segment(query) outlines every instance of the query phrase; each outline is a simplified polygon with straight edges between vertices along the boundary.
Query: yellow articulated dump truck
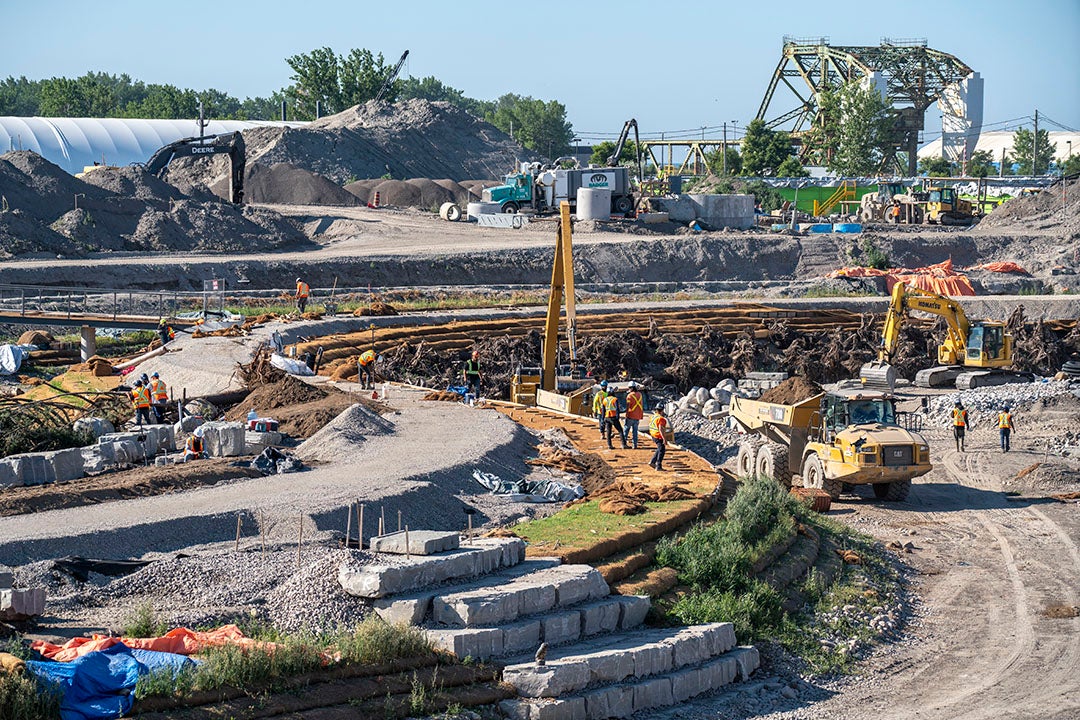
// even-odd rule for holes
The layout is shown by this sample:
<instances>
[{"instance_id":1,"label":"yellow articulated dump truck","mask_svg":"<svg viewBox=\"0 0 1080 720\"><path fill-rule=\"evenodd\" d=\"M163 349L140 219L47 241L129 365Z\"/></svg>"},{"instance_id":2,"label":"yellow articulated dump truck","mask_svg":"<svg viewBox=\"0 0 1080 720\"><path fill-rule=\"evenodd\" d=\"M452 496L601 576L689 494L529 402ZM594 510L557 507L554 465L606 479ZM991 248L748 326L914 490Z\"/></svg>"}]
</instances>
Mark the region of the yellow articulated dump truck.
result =
<instances>
[{"instance_id":1,"label":"yellow articulated dump truck","mask_svg":"<svg viewBox=\"0 0 1080 720\"><path fill-rule=\"evenodd\" d=\"M733 425L750 436L740 444L737 459L737 474L767 476L790 488L795 475L801 475L802 486L822 489L835 500L846 485L872 484L876 498L895 501L904 500L909 493L912 479L932 470L927 440L920 434L921 417L896 411L894 400L885 394L854 389L818 394L793 404L779 404L732 397L730 410Z\"/></svg>"}]
</instances>

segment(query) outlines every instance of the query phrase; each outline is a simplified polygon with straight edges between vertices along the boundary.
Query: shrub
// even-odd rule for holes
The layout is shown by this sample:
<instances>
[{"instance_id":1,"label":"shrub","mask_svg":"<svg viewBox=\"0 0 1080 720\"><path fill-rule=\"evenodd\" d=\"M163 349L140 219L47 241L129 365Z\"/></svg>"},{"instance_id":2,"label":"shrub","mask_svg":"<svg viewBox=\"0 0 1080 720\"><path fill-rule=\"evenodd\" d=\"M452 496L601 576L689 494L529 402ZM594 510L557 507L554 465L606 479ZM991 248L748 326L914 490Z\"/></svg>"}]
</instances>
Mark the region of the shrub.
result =
<instances>
[{"instance_id":1,"label":"shrub","mask_svg":"<svg viewBox=\"0 0 1080 720\"><path fill-rule=\"evenodd\" d=\"M0 720L55 720L59 718L60 694L55 688L48 686L31 676L0 674Z\"/></svg>"}]
</instances>

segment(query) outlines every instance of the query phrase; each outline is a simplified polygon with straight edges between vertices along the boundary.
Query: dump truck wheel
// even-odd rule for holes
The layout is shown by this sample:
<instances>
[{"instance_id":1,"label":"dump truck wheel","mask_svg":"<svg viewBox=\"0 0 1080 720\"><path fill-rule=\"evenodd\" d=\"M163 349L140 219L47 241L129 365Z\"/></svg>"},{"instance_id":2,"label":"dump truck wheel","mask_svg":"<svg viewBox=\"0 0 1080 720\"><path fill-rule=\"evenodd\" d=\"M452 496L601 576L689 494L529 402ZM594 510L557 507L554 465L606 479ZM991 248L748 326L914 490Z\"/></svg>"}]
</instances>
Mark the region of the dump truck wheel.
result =
<instances>
[{"instance_id":1,"label":"dump truck wheel","mask_svg":"<svg viewBox=\"0 0 1080 720\"><path fill-rule=\"evenodd\" d=\"M791 473L788 467L788 450L776 442L768 442L758 450L755 464L757 475L767 477L776 481L789 490L792 482Z\"/></svg>"},{"instance_id":2,"label":"dump truck wheel","mask_svg":"<svg viewBox=\"0 0 1080 720\"><path fill-rule=\"evenodd\" d=\"M736 460L736 474L741 477L751 477L756 470L756 461L758 449L758 444L751 441L745 441L740 444Z\"/></svg>"},{"instance_id":3,"label":"dump truck wheel","mask_svg":"<svg viewBox=\"0 0 1080 720\"><path fill-rule=\"evenodd\" d=\"M912 483L911 479L890 482L887 486L887 491L884 497L885 501L890 501L897 502L905 500L909 495Z\"/></svg>"},{"instance_id":4,"label":"dump truck wheel","mask_svg":"<svg viewBox=\"0 0 1080 720\"><path fill-rule=\"evenodd\" d=\"M819 458L815 455L809 455L804 461L802 472L804 487L814 488L823 490L834 500L839 498L843 487L843 481L834 479L828 479L825 475L823 466Z\"/></svg>"},{"instance_id":5,"label":"dump truck wheel","mask_svg":"<svg viewBox=\"0 0 1080 720\"><path fill-rule=\"evenodd\" d=\"M875 483L872 485L875 497L879 499L883 499L887 496L891 483Z\"/></svg>"},{"instance_id":6,"label":"dump truck wheel","mask_svg":"<svg viewBox=\"0 0 1080 720\"><path fill-rule=\"evenodd\" d=\"M515 202L511 201L512 202L508 202L502 206L502 213L507 214L512 214L517 213L519 209L519 205Z\"/></svg>"}]
</instances>

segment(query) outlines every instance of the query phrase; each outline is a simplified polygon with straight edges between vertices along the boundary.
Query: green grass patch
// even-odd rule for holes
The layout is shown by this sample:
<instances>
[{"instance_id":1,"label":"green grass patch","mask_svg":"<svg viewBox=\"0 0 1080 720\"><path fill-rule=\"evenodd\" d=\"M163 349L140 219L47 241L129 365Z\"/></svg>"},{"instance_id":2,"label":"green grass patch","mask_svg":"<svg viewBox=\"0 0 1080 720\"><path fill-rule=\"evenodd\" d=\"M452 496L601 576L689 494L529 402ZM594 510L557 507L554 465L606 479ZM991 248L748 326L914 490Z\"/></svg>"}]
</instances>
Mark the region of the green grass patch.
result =
<instances>
[{"instance_id":1,"label":"green grass patch","mask_svg":"<svg viewBox=\"0 0 1080 720\"><path fill-rule=\"evenodd\" d=\"M867 289L846 288L824 285L815 285L806 289L803 293L802 297L809 298L853 297L865 297L874 296L877 294Z\"/></svg>"},{"instance_id":2,"label":"green grass patch","mask_svg":"<svg viewBox=\"0 0 1080 720\"><path fill-rule=\"evenodd\" d=\"M121 622L121 635L125 637L138 638L147 638L158 637L165 634L171 627L157 615L151 602L147 601L138 606L126 617Z\"/></svg>"},{"instance_id":3,"label":"green grass patch","mask_svg":"<svg viewBox=\"0 0 1080 720\"><path fill-rule=\"evenodd\" d=\"M604 539L611 538L627 532L641 530L680 512L693 505L695 501L651 502L645 504L646 512L636 515L618 515L600 512L599 501L589 501L563 510L553 515L514 526L514 532L531 544L572 548L582 548L589 547Z\"/></svg>"}]
</instances>

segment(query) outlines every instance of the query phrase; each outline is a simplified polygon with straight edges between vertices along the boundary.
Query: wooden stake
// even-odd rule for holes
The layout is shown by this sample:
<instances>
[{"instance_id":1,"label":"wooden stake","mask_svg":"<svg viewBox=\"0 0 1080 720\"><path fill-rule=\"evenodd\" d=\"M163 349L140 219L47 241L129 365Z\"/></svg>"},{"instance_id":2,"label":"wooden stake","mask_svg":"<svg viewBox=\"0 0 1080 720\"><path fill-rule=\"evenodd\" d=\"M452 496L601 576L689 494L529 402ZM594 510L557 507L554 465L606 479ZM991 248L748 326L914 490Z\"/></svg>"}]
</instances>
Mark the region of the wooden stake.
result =
<instances>
[{"instance_id":1,"label":"wooden stake","mask_svg":"<svg viewBox=\"0 0 1080 720\"><path fill-rule=\"evenodd\" d=\"M404 529L405 539L405 552L406 558L410 558L409 541L409 529L407 524Z\"/></svg>"},{"instance_id":2,"label":"wooden stake","mask_svg":"<svg viewBox=\"0 0 1080 720\"><path fill-rule=\"evenodd\" d=\"M351 534L352 505L351 501L347 511L347 522L345 538L345 547L348 548Z\"/></svg>"},{"instance_id":3,"label":"wooden stake","mask_svg":"<svg viewBox=\"0 0 1080 720\"><path fill-rule=\"evenodd\" d=\"M364 509L364 504L359 503L358 510L358 549L362 550L363 542L363 531Z\"/></svg>"},{"instance_id":4,"label":"wooden stake","mask_svg":"<svg viewBox=\"0 0 1080 720\"><path fill-rule=\"evenodd\" d=\"M380 510L380 516L378 530L378 535L381 536L384 534L385 522L385 509L381 505Z\"/></svg>"},{"instance_id":5,"label":"wooden stake","mask_svg":"<svg viewBox=\"0 0 1080 720\"><path fill-rule=\"evenodd\" d=\"M402 512L400 509L398 512L398 532L402 532Z\"/></svg>"},{"instance_id":6,"label":"wooden stake","mask_svg":"<svg viewBox=\"0 0 1080 720\"><path fill-rule=\"evenodd\" d=\"M301 555L303 532L303 513L299 513L299 518L298 540L297 557L297 566L299 570L301 563Z\"/></svg>"},{"instance_id":7,"label":"wooden stake","mask_svg":"<svg viewBox=\"0 0 1080 720\"><path fill-rule=\"evenodd\" d=\"M238 552L239 548L239 543L241 534L242 520L242 516L239 512L237 516L236 534L236 538L235 543L234 552Z\"/></svg>"}]
</instances>

